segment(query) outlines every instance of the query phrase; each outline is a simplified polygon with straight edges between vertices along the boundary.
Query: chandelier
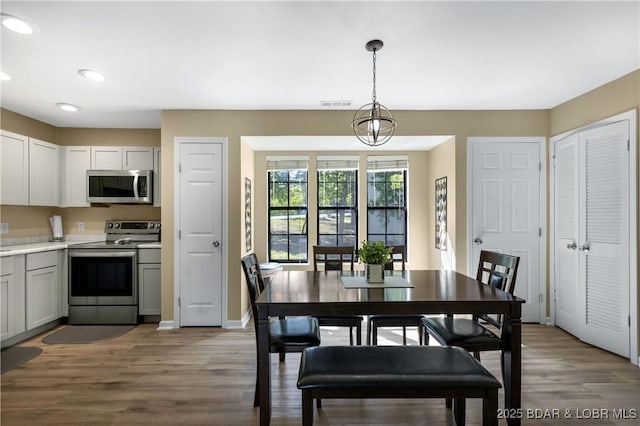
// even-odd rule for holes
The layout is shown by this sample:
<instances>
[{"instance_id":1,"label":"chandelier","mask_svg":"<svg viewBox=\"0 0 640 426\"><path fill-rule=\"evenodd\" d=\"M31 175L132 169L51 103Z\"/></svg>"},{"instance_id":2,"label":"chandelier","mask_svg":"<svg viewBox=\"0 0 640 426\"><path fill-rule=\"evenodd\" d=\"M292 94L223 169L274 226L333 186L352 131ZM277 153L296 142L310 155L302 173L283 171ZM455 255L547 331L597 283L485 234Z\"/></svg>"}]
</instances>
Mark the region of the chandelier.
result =
<instances>
[{"instance_id":1,"label":"chandelier","mask_svg":"<svg viewBox=\"0 0 640 426\"><path fill-rule=\"evenodd\" d=\"M380 50L383 46L382 40L371 40L365 46L367 51L372 52L373 60L373 81L372 102L361 107L356 113L352 122L352 127L357 138L363 143L370 146L379 146L390 140L393 135L397 123L388 109L377 101L376 92L376 52Z\"/></svg>"}]
</instances>

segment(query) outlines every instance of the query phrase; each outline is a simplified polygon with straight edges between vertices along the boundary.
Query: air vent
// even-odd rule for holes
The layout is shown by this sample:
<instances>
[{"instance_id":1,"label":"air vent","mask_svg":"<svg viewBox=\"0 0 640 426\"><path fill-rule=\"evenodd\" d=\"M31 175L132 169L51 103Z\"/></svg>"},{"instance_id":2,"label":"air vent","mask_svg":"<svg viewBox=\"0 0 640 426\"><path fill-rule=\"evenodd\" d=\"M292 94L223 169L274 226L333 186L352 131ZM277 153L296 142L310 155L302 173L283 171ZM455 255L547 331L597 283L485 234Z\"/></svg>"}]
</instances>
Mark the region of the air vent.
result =
<instances>
[{"instance_id":1,"label":"air vent","mask_svg":"<svg viewBox=\"0 0 640 426\"><path fill-rule=\"evenodd\" d=\"M348 107L352 106L353 101L351 100L326 100L324 101L320 101L322 107L328 108L337 107Z\"/></svg>"}]
</instances>

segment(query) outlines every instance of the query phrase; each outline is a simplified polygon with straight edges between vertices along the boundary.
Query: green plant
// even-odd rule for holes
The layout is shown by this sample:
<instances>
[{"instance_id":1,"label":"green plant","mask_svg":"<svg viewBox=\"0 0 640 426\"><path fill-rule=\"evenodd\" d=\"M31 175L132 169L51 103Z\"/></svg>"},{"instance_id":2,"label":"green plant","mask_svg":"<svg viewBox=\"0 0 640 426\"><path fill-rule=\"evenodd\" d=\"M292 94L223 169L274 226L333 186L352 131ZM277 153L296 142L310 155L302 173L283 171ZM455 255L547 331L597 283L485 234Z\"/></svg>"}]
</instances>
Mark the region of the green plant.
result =
<instances>
[{"instance_id":1,"label":"green plant","mask_svg":"<svg viewBox=\"0 0 640 426\"><path fill-rule=\"evenodd\" d=\"M358 252L359 261L366 264L384 264L389 263L392 259L391 252L392 254L392 248L386 246L383 241L368 241L364 240Z\"/></svg>"}]
</instances>

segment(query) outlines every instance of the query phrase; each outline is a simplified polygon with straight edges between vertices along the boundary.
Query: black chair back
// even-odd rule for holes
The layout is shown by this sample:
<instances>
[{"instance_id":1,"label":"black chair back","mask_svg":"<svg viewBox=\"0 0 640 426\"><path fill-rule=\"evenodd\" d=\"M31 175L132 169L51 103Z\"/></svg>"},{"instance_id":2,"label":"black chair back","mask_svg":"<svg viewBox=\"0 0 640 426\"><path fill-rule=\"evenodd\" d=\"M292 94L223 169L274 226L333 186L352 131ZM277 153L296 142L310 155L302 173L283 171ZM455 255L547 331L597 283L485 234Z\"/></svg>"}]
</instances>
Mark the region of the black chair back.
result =
<instances>
[{"instance_id":1,"label":"black chair back","mask_svg":"<svg viewBox=\"0 0 640 426\"><path fill-rule=\"evenodd\" d=\"M348 270L353 271L354 267L354 246L313 246L314 258L314 271L318 271L318 264L323 262L325 271L335 270L340 271L344 270L344 265L347 264L349 268Z\"/></svg>"},{"instance_id":2,"label":"black chair back","mask_svg":"<svg viewBox=\"0 0 640 426\"><path fill-rule=\"evenodd\" d=\"M241 262L245 276L251 303L254 322L257 331L257 310L255 303L260 294L264 288L264 284L260 270L257 256L253 253L244 256L241 260Z\"/></svg>"},{"instance_id":3,"label":"black chair back","mask_svg":"<svg viewBox=\"0 0 640 426\"><path fill-rule=\"evenodd\" d=\"M406 249L404 245L395 245L393 246L388 246L388 248L392 248L392 252L391 254L392 258L391 262L385 264L385 270L394 270L395 263L398 262L401 264L401 270L405 272L406 254Z\"/></svg>"},{"instance_id":4,"label":"black chair back","mask_svg":"<svg viewBox=\"0 0 640 426\"><path fill-rule=\"evenodd\" d=\"M476 279L484 284L507 292L513 295L514 293L520 257L516 256L483 250L480 254ZM501 329L502 321L502 316L498 314L497 318L487 315L483 315L478 317Z\"/></svg>"}]
</instances>

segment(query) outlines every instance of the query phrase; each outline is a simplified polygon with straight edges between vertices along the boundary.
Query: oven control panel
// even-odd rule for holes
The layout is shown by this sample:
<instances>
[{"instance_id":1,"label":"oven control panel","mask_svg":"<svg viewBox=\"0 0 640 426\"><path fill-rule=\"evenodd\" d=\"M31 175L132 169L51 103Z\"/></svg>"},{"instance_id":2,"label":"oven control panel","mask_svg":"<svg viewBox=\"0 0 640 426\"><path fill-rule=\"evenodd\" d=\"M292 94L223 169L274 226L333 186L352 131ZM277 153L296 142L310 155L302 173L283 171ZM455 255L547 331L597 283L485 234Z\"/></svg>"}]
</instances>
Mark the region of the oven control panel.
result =
<instances>
[{"instance_id":1,"label":"oven control panel","mask_svg":"<svg viewBox=\"0 0 640 426\"><path fill-rule=\"evenodd\" d=\"M108 234L150 234L159 233L161 226L161 221L130 221L108 220L105 224L105 232Z\"/></svg>"}]
</instances>

